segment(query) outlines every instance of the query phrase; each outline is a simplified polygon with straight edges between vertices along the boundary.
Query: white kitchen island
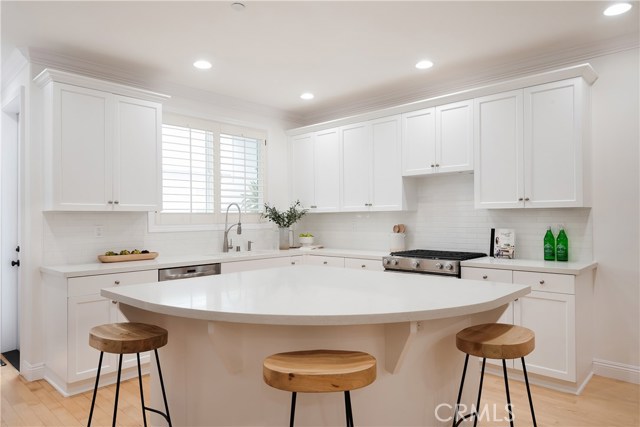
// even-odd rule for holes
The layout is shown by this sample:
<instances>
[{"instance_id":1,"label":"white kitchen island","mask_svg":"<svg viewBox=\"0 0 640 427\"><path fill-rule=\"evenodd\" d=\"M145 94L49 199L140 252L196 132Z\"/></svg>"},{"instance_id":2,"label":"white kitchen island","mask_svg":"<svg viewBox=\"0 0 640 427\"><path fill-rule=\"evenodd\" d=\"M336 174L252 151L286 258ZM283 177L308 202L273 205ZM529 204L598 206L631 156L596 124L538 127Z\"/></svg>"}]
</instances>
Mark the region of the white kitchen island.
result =
<instances>
[{"instance_id":1,"label":"white kitchen island","mask_svg":"<svg viewBox=\"0 0 640 427\"><path fill-rule=\"evenodd\" d=\"M173 423L178 426L280 426L288 423L290 394L266 386L262 379L262 360L270 354L286 351L325 348L367 351L378 359L378 378L372 385L352 393L355 424L362 426L414 426L449 425L465 356L455 348L455 333L469 325L496 321L509 302L529 293L529 286L455 279L437 276L342 269L302 265L198 278L102 289L102 296L118 301L129 320L151 323L164 327L169 331L169 344L159 351ZM344 424L343 396L339 393L298 395L297 426L331 426ZM464 401L469 404L476 398L478 370L476 364L470 364ZM156 371L152 370L152 406L161 407ZM162 425L163 419L152 418L154 425Z\"/></svg>"}]
</instances>

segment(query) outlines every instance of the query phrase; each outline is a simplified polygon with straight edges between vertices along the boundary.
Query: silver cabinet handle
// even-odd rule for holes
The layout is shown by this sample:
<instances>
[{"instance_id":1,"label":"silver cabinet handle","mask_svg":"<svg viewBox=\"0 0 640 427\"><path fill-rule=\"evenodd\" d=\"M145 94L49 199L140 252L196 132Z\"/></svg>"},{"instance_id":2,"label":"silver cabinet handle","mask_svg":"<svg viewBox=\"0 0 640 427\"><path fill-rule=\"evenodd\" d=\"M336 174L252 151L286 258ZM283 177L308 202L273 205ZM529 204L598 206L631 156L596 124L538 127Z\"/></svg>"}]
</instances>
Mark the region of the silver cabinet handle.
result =
<instances>
[{"instance_id":1,"label":"silver cabinet handle","mask_svg":"<svg viewBox=\"0 0 640 427\"><path fill-rule=\"evenodd\" d=\"M483 275L482 277L483 279L487 279L489 277L487 275Z\"/></svg>"},{"instance_id":2,"label":"silver cabinet handle","mask_svg":"<svg viewBox=\"0 0 640 427\"><path fill-rule=\"evenodd\" d=\"M116 285L119 285L121 283L119 282L121 281L118 280L114 281L115 286Z\"/></svg>"},{"instance_id":3,"label":"silver cabinet handle","mask_svg":"<svg viewBox=\"0 0 640 427\"><path fill-rule=\"evenodd\" d=\"M544 280L540 280L539 282L542 286L545 282Z\"/></svg>"}]
</instances>

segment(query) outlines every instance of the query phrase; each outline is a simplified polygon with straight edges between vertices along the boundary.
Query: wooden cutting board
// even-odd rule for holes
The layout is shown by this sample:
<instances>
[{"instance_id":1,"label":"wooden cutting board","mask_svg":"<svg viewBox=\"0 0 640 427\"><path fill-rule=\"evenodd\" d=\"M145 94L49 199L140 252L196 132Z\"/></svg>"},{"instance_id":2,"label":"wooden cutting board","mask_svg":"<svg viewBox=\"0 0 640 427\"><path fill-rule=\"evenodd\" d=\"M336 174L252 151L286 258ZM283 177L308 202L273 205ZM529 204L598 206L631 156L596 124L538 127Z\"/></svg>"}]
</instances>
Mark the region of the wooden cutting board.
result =
<instances>
[{"instance_id":1,"label":"wooden cutting board","mask_svg":"<svg viewBox=\"0 0 640 427\"><path fill-rule=\"evenodd\" d=\"M149 260L154 259L160 254L157 252L148 252L150 253L141 254L119 255L109 255L111 256L103 255L99 255L98 258L101 262L106 263L121 262L141 260Z\"/></svg>"}]
</instances>

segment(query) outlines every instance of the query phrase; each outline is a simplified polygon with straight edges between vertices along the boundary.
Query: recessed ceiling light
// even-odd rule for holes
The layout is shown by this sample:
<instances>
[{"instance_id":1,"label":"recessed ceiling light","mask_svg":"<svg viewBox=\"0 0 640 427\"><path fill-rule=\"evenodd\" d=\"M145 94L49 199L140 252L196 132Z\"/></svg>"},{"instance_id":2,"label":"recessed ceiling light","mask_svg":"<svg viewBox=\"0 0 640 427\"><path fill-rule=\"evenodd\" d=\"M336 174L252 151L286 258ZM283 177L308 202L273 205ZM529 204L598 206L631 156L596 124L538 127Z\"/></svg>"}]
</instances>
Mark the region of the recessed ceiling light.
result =
<instances>
[{"instance_id":1,"label":"recessed ceiling light","mask_svg":"<svg viewBox=\"0 0 640 427\"><path fill-rule=\"evenodd\" d=\"M209 62L205 60L198 60L193 63L194 68L195 67L203 70L210 69L212 66L213 65Z\"/></svg>"},{"instance_id":2,"label":"recessed ceiling light","mask_svg":"<svg viewBox=\"0 0 640 427\"><path fill-rule=\"evenodd\" d=\"M246 5L240 2L235 2L231 4L231 8L236 11L242 11L245 9Z\"/></svg>"},{"instance_id":3,"label":"recessed ceiling light","mask_svg":"<svg viewBox=\"0 0 640 427\"><path fill-rule=\"evenodd\" d=\"M310 100L314 98L314 94L309 92L305 92L300 95L300 98L306 100Z\"/></svg>"},{"instance_id":4,"label":"recessed ceiling light","mask_svg":"<svg viewBox=\"0 0 640 427\"><path fill-rule=\"evenodd\" d=\"M430 68L434 65L433 62L432 62L428 60L422 60L417 63L416 63L415 67L418 69L426 69Z\"/></svg>"},{"instance_id":5,"label":"recessed ceiling light","mask_svg":"<svg viewBox=\"0 0 640 427\"><path fill-rule=\"evenodd\" d=\"M617 3L608 7L603 13L606 16L614 16L622 14L628 12L632 7L632 5L628 3Z\"/></svg>"}]
</instances>

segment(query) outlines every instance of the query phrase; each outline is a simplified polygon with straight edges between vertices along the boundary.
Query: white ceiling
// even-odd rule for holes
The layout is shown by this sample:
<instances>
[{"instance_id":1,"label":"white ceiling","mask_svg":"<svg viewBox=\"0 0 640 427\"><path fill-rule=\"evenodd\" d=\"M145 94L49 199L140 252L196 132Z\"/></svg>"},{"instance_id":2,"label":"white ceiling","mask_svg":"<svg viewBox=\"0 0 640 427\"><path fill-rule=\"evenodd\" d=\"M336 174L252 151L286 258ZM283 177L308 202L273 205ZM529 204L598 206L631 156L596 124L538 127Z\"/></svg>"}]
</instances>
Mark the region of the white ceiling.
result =
<instances>
[{"instance_id":1,"label":"white ceiling","mask_svg":"<svg viewBox=\"0 0 640 427\"><path fill-rule=\"evenodd\" d=\"M275 108L302 118L314 117L377 98L417 92L454 78L459 79L481 73L500 73L500 68L533 58L543 58L561 52L566 53L621 39L637 44L639 23L638 1L630 13L616 17L605 17L601 13L610 2L590 1L487 2L477 1L358 1L354 2L296 1L275 2L247 0L245 10L238 12L230 7L231 1L55 2L7 1L1 1L3 61L13 47L29 47L106 66L145 82L152 88L162 82L189 87ZM201 57L214 63L209 71L196 70L191 64ZM430 70L416 70L413 65L423 57L432 60L436 65ZM304 91L312 91L317 97L311 101L302 101L298 96Z\"/></svg>"}]
</instances>

